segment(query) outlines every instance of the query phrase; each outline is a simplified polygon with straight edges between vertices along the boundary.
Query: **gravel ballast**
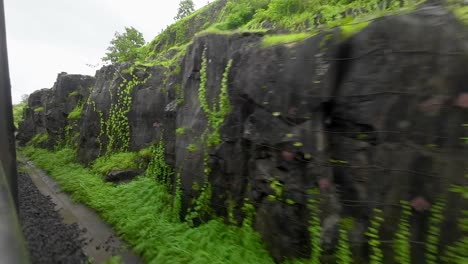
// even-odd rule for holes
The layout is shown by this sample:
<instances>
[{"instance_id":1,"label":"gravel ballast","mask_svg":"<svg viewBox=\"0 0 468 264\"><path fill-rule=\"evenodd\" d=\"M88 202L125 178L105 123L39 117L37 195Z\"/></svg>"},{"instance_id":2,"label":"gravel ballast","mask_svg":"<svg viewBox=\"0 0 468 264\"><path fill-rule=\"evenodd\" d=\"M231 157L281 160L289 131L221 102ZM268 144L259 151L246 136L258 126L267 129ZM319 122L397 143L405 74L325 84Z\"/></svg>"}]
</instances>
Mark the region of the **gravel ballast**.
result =
<instances>
[{"instance_id":1,"label":"gravel ballast","mask_svg":"<svg viewBox=\"0 0 468 264\"><path fill-rule=\"evenodd\" d=\"M68 225L64 223L59 213L54 209L55 205L48 196L42 195L33 183L29 176L23 173L19 173L18 177L19 197L19 215L25 239L29 250L31 262L34 264L50 264L59 263L76 264L87 263L87 258L82 249L83 243L80 238L80 230L77 224Z\"/></svg>"}]
</instances>

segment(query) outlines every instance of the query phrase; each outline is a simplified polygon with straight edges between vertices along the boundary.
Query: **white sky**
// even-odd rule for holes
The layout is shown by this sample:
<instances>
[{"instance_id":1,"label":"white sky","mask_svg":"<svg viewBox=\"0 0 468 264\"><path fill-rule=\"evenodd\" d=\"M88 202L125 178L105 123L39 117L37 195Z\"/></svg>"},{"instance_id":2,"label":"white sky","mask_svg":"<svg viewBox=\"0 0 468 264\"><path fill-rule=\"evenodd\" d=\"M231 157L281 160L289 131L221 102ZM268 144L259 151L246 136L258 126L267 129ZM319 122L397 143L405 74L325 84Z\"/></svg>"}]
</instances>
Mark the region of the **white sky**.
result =
<instances>
[{"instance_id":1,"label":"white sky","mask_svg":"<svg viewBox=\"0 0 468 264\"><path fill-rule=\"evenodd\" d=\"M4 0L5 5L8 49L13 102L18 104L23 94L28 94L39 89L52 87L58 73L63 72L94 75L97 68L90 67L85 64L97 65L104 55L111 39L116 31L122 32L125 26L133 26L143 34L147 42L151 41L159 32L174 21L178 6L179 0L33 0ZM196 10L207 4L209 0L194 0Z\"/></svg>"}]
</instances>

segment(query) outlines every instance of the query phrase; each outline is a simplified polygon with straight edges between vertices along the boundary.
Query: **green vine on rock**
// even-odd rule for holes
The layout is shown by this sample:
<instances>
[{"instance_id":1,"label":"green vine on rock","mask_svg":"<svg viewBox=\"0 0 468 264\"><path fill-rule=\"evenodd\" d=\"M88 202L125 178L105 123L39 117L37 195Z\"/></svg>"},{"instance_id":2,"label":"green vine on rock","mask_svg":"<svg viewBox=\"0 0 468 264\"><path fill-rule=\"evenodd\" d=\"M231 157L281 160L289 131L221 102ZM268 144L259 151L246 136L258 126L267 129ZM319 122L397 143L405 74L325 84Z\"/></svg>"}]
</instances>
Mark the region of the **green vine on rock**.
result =
<instances>
[{"instance_id":1,"label":"green vine on rock","mask_svg":"<svg viewBox=\"0 0 468 264\"><path fill-rule=\"evenodd\" d=\"M374 211L374 215L370 222L370 225L366 234L369 238L369 245L371 249L370 260L369 264L378 264L383 263L383 255L382 251L380 247L381 243L379 239L379 230L381 225L384 221L383 217L382 216L382 210L377 208L374 208L373 213Z\"/></svg>"},{"instance_id":2,"label":"green vine on rock","mask_svg":"<svg viewBox=\"0 0 468 264\"><path fill-rule=\"evenodd\" d=\"M203 217L212 215L212 210L210 206L210 202L212 194L211 184L205 182L203 186L200 191L200 195L195 199L193 203L193 207L188 209L187 216L186 214L185 220L190 226L194 226L194 224L193 220L197 219L201 220Z\"/></svg>"},{"instance_id":3,"label":"green vine on rock","mask_svg":"<svg viewBox=\"0 0 468 264\"><path fill-rule=\"evenodd\" d=\"M117 102L111 105L109 112L109 117L105 125L108 138L107 153L111 153L117 151L127 151L129 146L130 138L130 129L128 117L128 113L130 112L132 104L132 90L139 85L146 83L150 76L147 77L141 81L134 73L134 67L129 67L128 72L132 78L129 81L122 76L123 80L117 88Z\"/></svg>"},{"instance_id":4,"label":"green vine on rock","mask_svg":"<svg viewBox=\"0 0 468 264\"><path fill-rule=\"evenodd\" d=\"M350 231L353 227L353 219L349 218L342 218L341 221L339 231L339 238L336 255L337 260L336 263L339 264L347 264L352 263L353 258L352 257L352 253L350 248L350 244L348 235Z\"/></svg>"},{"instance_id":5,"label":"green vine on rock","mask_svg":"<svg viewBox=\"0 0 468 264\"><path fill-rule=\"evenodd\" d=\"M205 217L213 215L212 209L210 208L210 204L212 193L212 189L208 177L211 172L211 169L209 165L209 148L221 144L220 128L223 123L225 118L231 111L231 107L228 92L228 81L230 69L232 65L232 60L229 60L225 68L223 75L219 97L219 101L212 104L212 106L208 103L207 94L207 85L208 81L207 70L208 66L207 53L207 47L203 50L200 74L200 84L198 92L198 97L200 105L208 120L208 126L202 136L204 144L203 181L203 185L200 190L199 195L193 202L193 208L190 208L186 216L186 220L191 226L196 218L201 219ZM196 152L196 143L191 143L187 148L189 152Z\"/></svg>"},{"instance_id":6,"label":"green vine on rock","mask_svg":"<svg viewBox=\"0 0 468 264\"><path fill-rule=\"evenodd\" d=\"M321 224L319 216L320 212L319 205L320 199L309 198L307 206L310 212L310 217L308 230L310 235L311 243L311 252L310 263L320 263L320 258L322 253L321 240ZM312 195L319 198L319 189L315 188L308 191L308 194Z\"/></svg>"},{"instance_id":7,"label":"green vine on rock","mask_svg":"<svg viewBox=\"0 0 468 264\"><path fill-rule=\"evenodd\" d=\"M207 98L207 82L208 78L207 73L207 69L208 65L206 52L208 51L206 47L203 52L202 59L202 63L200 73L200 85L198 95L201 107L205 114L207 115L209 128L211 131L207 137L207 143L208 147L219 145L221 142L220 132L219 131L220 127L224 122L225 117L231 112L231 107L229 99L228 90L228 84L229 74L232 64L232 58L226 65L221 84L221 88L218 103L215 102L211 108Z\"/></svg>"},{"instance_id":8,"label":"green vine on rock","mask_svg":"<svg viewBox=\"0 0 468 264\"><path fill-rule=\"evenodd\" d=\"M103 114L103 112L97 108L96 103L95 101L91 99L91 95L88 97L87 104L93 107L91 108L97 113L99 117L99 121L100 127L99 133L96 140L97 140L99 147L99 155L101 155L103 151L103 146L102 137L106 134L107 128L107 123L104 119Z\"/></svg>"},{"instance_id":9,"label":"green vine on rock","mask_svg":"<svg viewBox=\"0 0 468 264\"><path fill-rule=\"evenodd\" d=\"M254 206L250 200L249 198L244 198L244 203L242 209L243 212L245 217L244 218L242 224L243 227L246 228L252 228L253 223L256 211Z\"/></svg>"},{"instance_id":10,"label":"green vine on rock","mask_svg":"<svg viewBox=\"0 0 468 264\"><path fill-rule=\"evenodd\" d=\"M182 206L182 197L181 182L180 173L177 173L175 181L175 190L173 200L173 217L175 222L179 221L180 219L180 213Z\"/></svg>"},{"instance_id":11,"label":"green vine on rock","mask_svg":"<svg viewBox=\"0 0 468 264\"><path fill-rule=\"evenodd\" d=\"M400 201L402 208L401 216L400 221L394 242L394 246L395 260L397 263L404 264L411 264L411 255L410 234L410 227L409 220L411 216L411 209L409 203L405 200Z\"/></svg>"},{"instance_id":12,"label":"green vine on rock","mask_svg":"<svg viewBox=\"0 0 468 264\"><path fill-rule=\"evenodd\" d=\"M148 165L148 167L146 171L146 175L152 177L156 179L156 181L170 189L171 176L173 172L169 165L165 162L165 149L164 145L161 140L157 145L149 147L152 154L152 158Z\"/></svg>"},{"instance_id":13,"label":"green vine on rock","mask_svg":"<svg viewBox=\"0 0 468 264\"><path fill-rule=\"evenodd\" d=\"M458 219L458 224L461 234L459 239L451 245L447 246L442 257L442 260L447 263L462 264L468 263L468 210L462 210L461 214L462 218ZM468 198L468 186L464 185L454 185L450 190L451 192L460 194L463 203L465 203ZM468 179L468 174L464 176Z\"/></svg>"},{"instance_id":14,"label":"green vine on rock","mask_svg":"<svg viewBox=\"0 0 468 264\"><path fill-rule=\"evenodd\" d=\"M445 198L439 198L436 203L432 206L431 211L431 215L429 219L429 228L426 240L426 260L428 264L438 264L437 260L439 255L439 248L440 230L443 219L443 215L442 213L444 208L446 204Z\"/></svg>"}]
</instances>

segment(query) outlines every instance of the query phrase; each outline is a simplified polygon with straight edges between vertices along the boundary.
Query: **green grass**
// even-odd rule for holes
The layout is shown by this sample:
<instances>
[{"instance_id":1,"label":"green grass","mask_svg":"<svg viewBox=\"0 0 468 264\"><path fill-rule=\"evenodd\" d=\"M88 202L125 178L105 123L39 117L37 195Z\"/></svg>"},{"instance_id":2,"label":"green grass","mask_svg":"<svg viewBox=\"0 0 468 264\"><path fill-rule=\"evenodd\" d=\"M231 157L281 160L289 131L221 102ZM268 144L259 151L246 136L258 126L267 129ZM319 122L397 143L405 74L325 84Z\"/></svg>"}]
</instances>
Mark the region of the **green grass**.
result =
<instances>
[{"instance_id":1,"label":"green grass","mask_svg":"<svg viewBox=\"0 0 468 264\"><path fill-rule=\"evenodd\" d=\"M20 151L34 160L37 166L47 171L58 183L63 191L69 193L75 201L83 203L95 209L104 220L112 225L118 234L132 246L135 252L143 257L146 263L251 263L274 263L269 255L261 244L259 236L248 227L241 227L227 226L220 220L216 219L203 224L199 227L193 228L178 220L177 213L172 207L173 198L163 185L156 183L154 175L141 176L132 182L115 186L102 180L101 176L74 162L74 151L70 149L63 149L56 152L51 152L41 149L28 147Z\"/></svg>"},{"instance_id":2,"label":"green grass","mask_svg":"<svg viewBox=\"0 0 468 264\"><path fill-rule=\"evenodd\" d=\"M13 114L14 124L17 129L19 124L23 119L23 114L24 110L27 105L26 102L22 102L24 103L18 103L20 104L13 105Z\"/></svg>"},{"instance_id":3,"label":"green grass","mask_svg":"<svg viewBox=\"0 0 468 264\"><path fill-rule=\"evenodd\" d=\"M286 44L298 42L302 41L314 35L310 33L297 33L295 34L274 35L270 35L263 37L262 42L262 47L264 48L273 46L281 44Z\"/></svg>"}]
</instances>

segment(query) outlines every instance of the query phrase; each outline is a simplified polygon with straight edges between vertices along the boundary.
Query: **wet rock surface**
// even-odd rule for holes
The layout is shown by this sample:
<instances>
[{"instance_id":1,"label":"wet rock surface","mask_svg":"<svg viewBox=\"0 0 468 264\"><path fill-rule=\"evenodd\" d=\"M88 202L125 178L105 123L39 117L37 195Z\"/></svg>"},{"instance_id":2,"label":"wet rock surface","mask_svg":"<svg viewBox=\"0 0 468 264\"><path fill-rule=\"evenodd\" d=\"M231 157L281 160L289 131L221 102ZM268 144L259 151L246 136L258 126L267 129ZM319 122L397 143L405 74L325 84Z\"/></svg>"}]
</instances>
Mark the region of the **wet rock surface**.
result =
<instances>
[{"instance_id":1,"label":"wet rock surface","mask_svg":"<svg viewBox=\"0 0 468 264\"><path fill-rule=\"evenodd\" d=\"M113 170L105 177L105 181L109 182L118 183L122 183L131 181L133 179L138 176L142 174L142 171L138 170Z\"/></svg>"},{"instance_id":2,"label":"wet rock surface","mask_svg":"<svg viewBox=\"0 0 468 264\"><path fill-rule=\"evenodd\" d=\"M53 264L57 263L76 264L87 263L87 258L82 250L83 242L80 238L80 233L82 232L76 224L69 225L62 222L62 218L59 213L54 209L54 205L50 198L42 195L27 175L21 172L18 176L19 194L19 216L24 235L29 251L31 260L33 264Z\"/></svg>"}]
</instances>

